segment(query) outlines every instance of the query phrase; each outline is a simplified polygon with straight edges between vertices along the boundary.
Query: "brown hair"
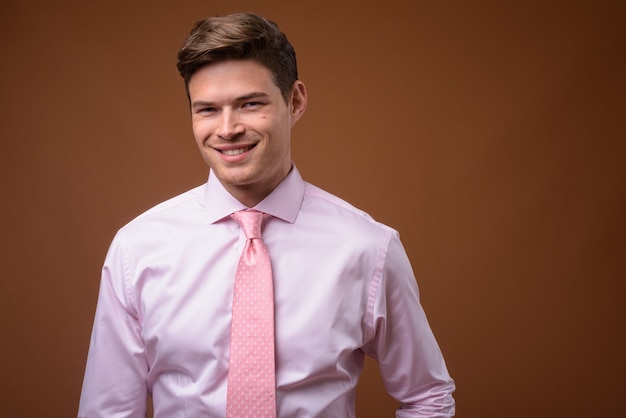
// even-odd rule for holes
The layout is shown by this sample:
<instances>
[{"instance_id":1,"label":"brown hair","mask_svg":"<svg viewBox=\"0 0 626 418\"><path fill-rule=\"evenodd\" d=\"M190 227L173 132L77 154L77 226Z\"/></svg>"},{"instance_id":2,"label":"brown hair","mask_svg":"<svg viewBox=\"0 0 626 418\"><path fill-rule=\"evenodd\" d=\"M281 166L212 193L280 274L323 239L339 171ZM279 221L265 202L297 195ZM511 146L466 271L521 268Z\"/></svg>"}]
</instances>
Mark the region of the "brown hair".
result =
<instances>
[{"instance_id":1,"label":"brown hair","mask_svg":"<svg viewBox=\"0 0 626 418\"><path fill-rule=\"evenodd\" d=\"M258 15L249 13L238 13L225 16L218 16L205 19L196 23L178 53L178 59L177 68L184 80L187 93L190 79L195 72L203 66L211 63L228 60L253 59L268 68L273 75L275 84L279 87L284 98L288 100L293 84L298 78L295 51L283 32L278 28L277 24Z\"/></svg>"}]
</instances>

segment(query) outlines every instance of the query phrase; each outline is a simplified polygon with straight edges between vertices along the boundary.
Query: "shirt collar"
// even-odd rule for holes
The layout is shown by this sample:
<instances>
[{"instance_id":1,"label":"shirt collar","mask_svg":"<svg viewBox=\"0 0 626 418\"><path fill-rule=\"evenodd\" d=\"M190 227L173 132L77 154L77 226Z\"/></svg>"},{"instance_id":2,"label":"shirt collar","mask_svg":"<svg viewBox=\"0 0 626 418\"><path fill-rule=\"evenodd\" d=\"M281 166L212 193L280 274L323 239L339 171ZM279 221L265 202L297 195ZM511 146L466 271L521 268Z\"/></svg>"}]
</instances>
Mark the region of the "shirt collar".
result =
<instances>
[{"instance_id":1,"label":"shirt collar","mask_svg":"<svg viewBox=\"0 0 626 418\"><path fill-rule=\"evenodd\" d=\"M297 168L292 163L292 168L290 172L273 191L253 208L281 219L290 223L295 222L303 200L305 188L305 184ZM211 223L217 222L235 212L247 208L227 191L211 170L209 175L204 194L204 200L208 213L208 218Z\"/></svg>"}]
</instances>

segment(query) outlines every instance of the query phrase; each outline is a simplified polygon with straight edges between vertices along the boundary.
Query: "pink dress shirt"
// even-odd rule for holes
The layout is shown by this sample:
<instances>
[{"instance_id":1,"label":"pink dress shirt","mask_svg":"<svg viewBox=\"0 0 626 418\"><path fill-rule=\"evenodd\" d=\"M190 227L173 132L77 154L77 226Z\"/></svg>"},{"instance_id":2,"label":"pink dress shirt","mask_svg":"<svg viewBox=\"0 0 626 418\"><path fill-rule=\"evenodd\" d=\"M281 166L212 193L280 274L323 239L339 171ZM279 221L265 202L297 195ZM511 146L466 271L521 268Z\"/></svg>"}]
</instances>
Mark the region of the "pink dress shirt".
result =
<instances>
[{"instance_id":1,"label":"pink dress shirt","mask_svg":"<svg viewBox=\"0 0 626 418\"><path fill-rule=\"evenodd\" d=\"M281 184L254 208L272 215L263 228L263 237L271 257L275 290L277 416L285 418L354 418L355 390L366 354L377 359L388 393L400 402L396 417L449 417L454 415L454 385L420 303L415 278L397 232L338 198L302 180L295 166ZM78 417L145 417L147 392L152 394L155 418L220 418L225 416L232 293L236 267L245 239L239 226L228 215L245 207L227 192L211 172L207 183L162 203L144 213L118 231L105 260L79 408Z\"/></svg>"}]
</instances>

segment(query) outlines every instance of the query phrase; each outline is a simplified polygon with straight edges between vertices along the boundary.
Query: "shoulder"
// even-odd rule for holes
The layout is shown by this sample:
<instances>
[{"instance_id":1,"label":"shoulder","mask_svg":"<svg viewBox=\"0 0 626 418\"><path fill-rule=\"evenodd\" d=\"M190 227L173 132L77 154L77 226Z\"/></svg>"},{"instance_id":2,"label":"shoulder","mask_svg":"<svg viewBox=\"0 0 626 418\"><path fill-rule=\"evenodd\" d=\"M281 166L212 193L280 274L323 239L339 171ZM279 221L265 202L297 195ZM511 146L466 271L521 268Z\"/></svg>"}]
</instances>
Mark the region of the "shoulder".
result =
<instances>
[{"instance_id":1,"label":"shoulder","mask_svg":"<svg viewBox=\"0 0 626 418\"><path fill-rule=\"evenodd\" d=\"M120 231L135 232L146 229L155 229L160 225L175 224L188 222L198 218L198 214L203 212L204 206L203 196L206 184L203 184L166 200L150 208L137 216L121 228Z\"/></svg>"},{"instance_id":2,"label":"shoulder","mask_svg":"<svg viewBox=\"0 0 626 418\"><path fill-rule=\"evenodd\" d=\"M394 229L374 219L370 214L341 198L318 187L309 183L305 183L305 194L302 211L305 215L309 211L315 213L318 217L322 217L340 230L358 230L371 233L377 231L385 235L389 235L397 233Z\"/></svg>"}]
</instances>

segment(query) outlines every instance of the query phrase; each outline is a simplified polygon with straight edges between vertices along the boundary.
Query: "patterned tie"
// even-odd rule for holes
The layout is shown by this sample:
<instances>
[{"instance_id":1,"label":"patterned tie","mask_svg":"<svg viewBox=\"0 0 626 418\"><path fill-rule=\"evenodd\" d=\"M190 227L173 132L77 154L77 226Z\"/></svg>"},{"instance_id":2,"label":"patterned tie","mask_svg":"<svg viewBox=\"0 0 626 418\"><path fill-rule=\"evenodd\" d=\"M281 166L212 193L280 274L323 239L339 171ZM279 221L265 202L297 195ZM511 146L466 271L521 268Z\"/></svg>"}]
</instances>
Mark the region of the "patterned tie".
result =
<instances>
[{"instance_id":1,"label":"patterned tie","mask_svg":"<svg viewBox=\"0 0 626 418\"><path fill-rule=\"evenodd\" d=\"M268 251L261 238L261 229L264 213L253 210L242 210L231 215L233 219L239 223L246 236L245 246L237 267L234 288L232 314L230 356L227 397L226 418L276 418L274 343L274 309L272 273Z\"/></svg>"}]
</instances>

